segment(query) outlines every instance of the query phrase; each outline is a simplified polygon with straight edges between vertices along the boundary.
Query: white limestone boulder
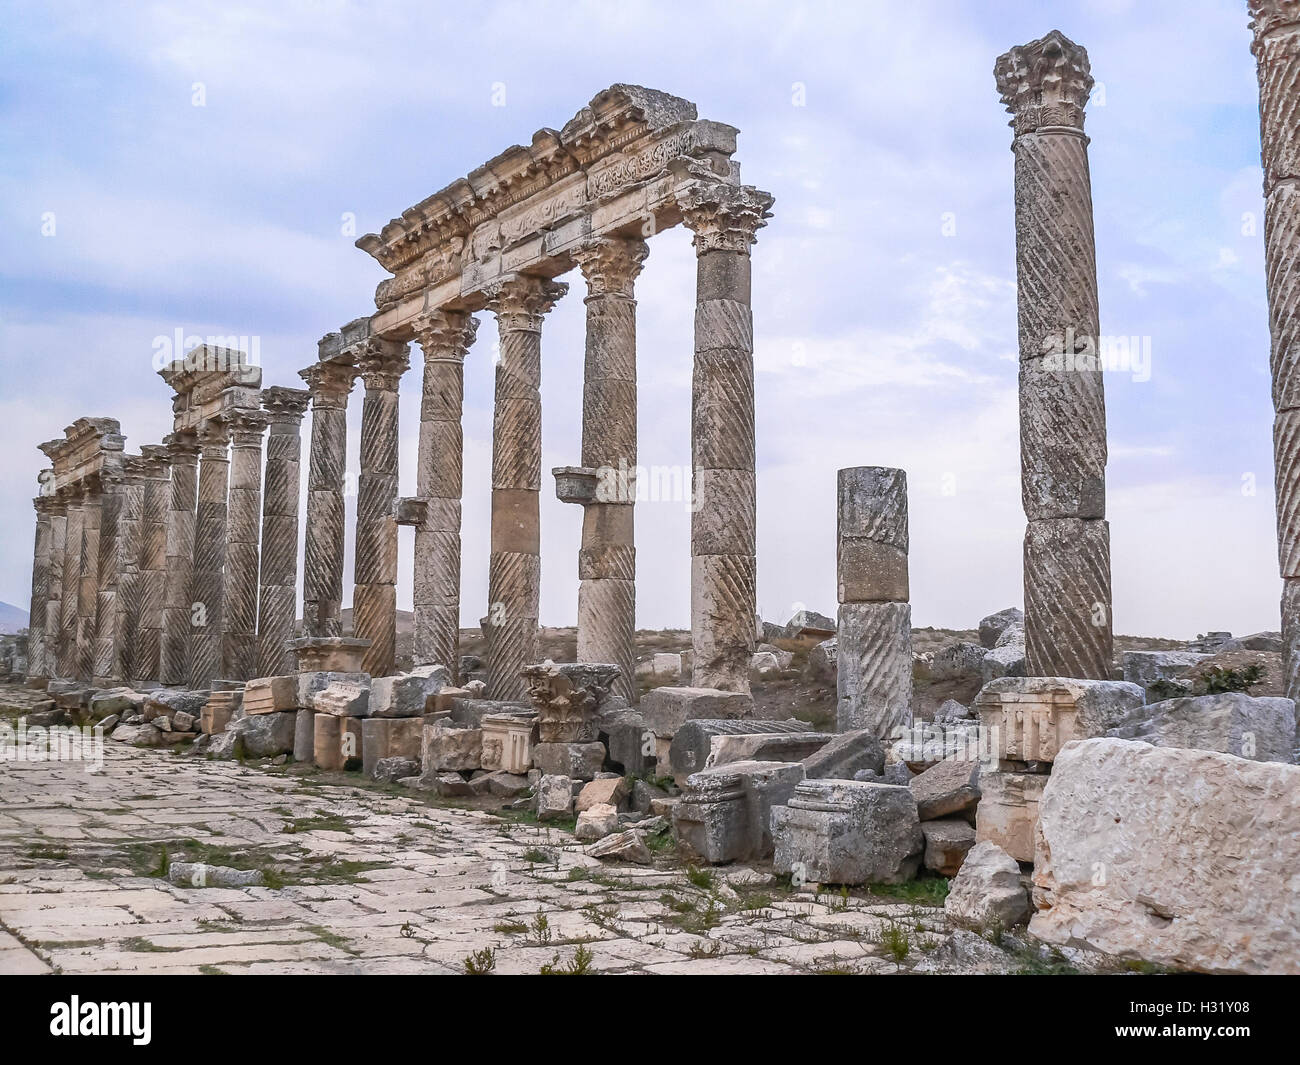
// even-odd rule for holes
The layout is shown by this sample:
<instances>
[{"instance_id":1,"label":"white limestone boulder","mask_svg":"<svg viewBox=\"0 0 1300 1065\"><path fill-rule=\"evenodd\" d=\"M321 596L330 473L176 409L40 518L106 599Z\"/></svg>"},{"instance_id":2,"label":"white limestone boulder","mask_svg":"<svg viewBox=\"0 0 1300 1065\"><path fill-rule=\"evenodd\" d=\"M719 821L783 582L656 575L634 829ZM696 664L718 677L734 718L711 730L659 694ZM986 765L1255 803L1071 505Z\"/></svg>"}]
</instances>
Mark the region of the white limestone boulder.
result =
<instances>
[{"instance_id":1,"label":"white limestone boulder","mask_svg":"<svg viewBox=\"0 0 1300 1065\"><path fill-rule=\"evenodd\" d=\"M989 841L982 841L975 844L968 852L949 888L944 907L946 916L955 924L981 929L996 925L1004 929L1013 927L1025 921L1031 914L1030 895L1022 881L1019 864L998 845Z\"/></svg>"},{"instance_id":2,"label":"white limestone boulder","mask_svg":"<svg viewBox=\"0 0 1300 1065\"><path fill-rule=\"evenodd\" d=\"M1115 738L1140 740L1157 746L1215 751L1259 761L1291 762L1296 739L1296 710L1293 700L1280 697L1255 697L1234 692L1172 699L1135 708L1105 734Z\"/></svg>"}]
</instances>

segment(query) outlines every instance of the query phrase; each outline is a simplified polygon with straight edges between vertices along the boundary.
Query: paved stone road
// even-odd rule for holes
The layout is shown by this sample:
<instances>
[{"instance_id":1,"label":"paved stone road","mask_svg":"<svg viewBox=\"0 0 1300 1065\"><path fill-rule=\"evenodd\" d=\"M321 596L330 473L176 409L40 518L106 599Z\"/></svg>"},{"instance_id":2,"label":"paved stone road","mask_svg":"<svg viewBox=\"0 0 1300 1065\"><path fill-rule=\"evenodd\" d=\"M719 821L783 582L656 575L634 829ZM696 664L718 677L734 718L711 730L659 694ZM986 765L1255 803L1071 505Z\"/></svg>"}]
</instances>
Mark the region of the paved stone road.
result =
<instances>
[{"instance_id":1,"label":"paved stone road","mask_svg":"<svg viewBox=\"0 0 1300 1065\"><path fill-rule=\"evenodd\" d=\"M793 893L764 870L735 867L701 874L662 854L654 867L605 864L587 856L569 833L476 810L450 808L420 794L348 784L345 779L196 759L109 743L100 773L74 762L0 762L0 972L329 973L463 972L474 954L497 973L537 973L547 966L603 972L785 973L851 970L870 974L906 971L945 939L941 910L874 896L846 898ZM158 875L167 860L180 858L264 869L272 886L237 888L174 886Z\"/></svg>"}]
</instances>

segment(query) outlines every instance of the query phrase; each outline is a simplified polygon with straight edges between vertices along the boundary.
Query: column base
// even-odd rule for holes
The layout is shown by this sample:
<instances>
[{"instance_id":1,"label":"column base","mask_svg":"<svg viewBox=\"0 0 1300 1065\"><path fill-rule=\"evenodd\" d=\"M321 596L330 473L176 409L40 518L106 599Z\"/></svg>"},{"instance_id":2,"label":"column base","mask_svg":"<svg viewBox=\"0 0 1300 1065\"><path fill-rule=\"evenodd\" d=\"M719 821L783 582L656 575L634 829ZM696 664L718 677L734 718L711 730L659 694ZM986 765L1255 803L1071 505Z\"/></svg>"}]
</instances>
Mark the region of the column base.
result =
<instances>
[{"instance_id":1,"label":"column base","mask_svg":"<svg viewBox=\"0 0 1300 1065\"><path fill-rule=\"evenodd\" d=\"M372 645L370 640L333 636L308 637L292 641L288 644L288 649L293 658L295 671L302 672L335 671L342 672L361 672L361 665L366 651Z\"/></svg>"}]
</instances>

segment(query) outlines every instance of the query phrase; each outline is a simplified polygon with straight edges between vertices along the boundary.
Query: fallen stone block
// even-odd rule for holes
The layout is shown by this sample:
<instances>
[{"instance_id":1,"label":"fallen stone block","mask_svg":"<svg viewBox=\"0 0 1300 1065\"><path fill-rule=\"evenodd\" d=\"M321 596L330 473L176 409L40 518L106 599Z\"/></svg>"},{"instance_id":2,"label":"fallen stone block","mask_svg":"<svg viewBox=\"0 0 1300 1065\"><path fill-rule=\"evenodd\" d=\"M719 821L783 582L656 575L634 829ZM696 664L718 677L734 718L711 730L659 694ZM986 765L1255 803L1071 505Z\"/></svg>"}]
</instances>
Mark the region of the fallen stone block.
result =
<instances>
[{"instance_id":1,"label":"fallen stone block","mask_svg":"<svg viewBox=\"0 0 1300 1065\"><path fill-rule=\"evenodd\" d=\"M706 768L715 737L723 735L782 734L800 733L807 731L807 724L799 721L776 722L772 721L721 719L693 719L681 723L669 743L667 759L660 763L659 773L664 776L666 769L681 786L691 774Z\"/></svg>"},{"instance_id":2,"label":"fallen stone block","mask_svg":"<svg viewBox=\"0 0 1300 1065\"><path fill-rule=\"evenodd\" d=\"M1243 693L1221 693L1211 695L1177 698L1138 707L1106 734L1115 738L1139 740L1157 746L1215 751L1257 761L1290 763L1296 740L1296 710L1293 700L1280 697L1253 697Z\"/></svg>"},{"instance_id":3,"label":"fallen stone block","mask_svg":"<svg viewBox=\"0 0 1300 1065\"><path fill-rule=\"evenodd\" d=\"M239 888L264 885L265 877L261 870L244 870L202 863L182 862L173 862L168 865L167 876L168 881L177 886L193 888Z\"/></svg>"},{"instance_id":4,"label":"fallen stone block","mask_svg":"<svg viewBox=\"0 0 1300 1065\"><path fill-rule=\"evenodd\" d=\"M950 877L957 874L969 852L976 844L975 828L967 821L959 818L949 818L922 822L921 827L925 843L923 860L925 868L941 875Z\"/></svg>"},{"instance_id":5,"label":"fallen stone block","mask_svg":"<svg viewBox=\"0 0 1300 1065\"><path fill-rule=\"evenodd\" d=\"M369 712L370 688L351 682L336 681L331 683L312 696L311 707L316 713L325 713L343 717L365 717Z\"/></svg>"},{"instance_id":6,"label":"fallen stone block","mask_svg":"<svg viewBox=\"0 0 1300 1065\"><path fill-rule=\"evenodd\" d=\"M476 697L458 697L451 700L450 711L451 720L460 727L481 728L483 717L501 714L511 715L535 714L529 703L518 701L492 700Z\"/></svg>"},{"instance_id":7,"label":"fallen stone block","mask_svg":"<svg viewBox=\"0 0 1300 1065\"><path fill-rule=\"evenodd\" d=\"M244 688L242 704L245 713L249 715L268 714L299 709L300 704L298 697L298 674L258 678L249 681Z\"/></svg>"},{"instance_id":8,"label":"fallen stone block","mask_svg":"<svg viewBox=\"0 0 1300 1065\"><path fill-rule=\"evenodd\" d=\"M788 800L804 775L801 763L759 762L753 761L705 769L688 777L686 790L672 809L674 835L680 847L711 864L764 858L772 853L771 810Z\"/></svg>"},{"instance_id":9,"label":"fallen stone block","mask_svg":"<svg viewBox=\"0 0 1300 1065\"><path fill-rule=\"evenodd\" d=\"M931 681L952 680L981 674L983 660L989 651L983 646L966 642L958 642L942 648L931 655L926 668Z\"/></svg>"},{"instance_id":10,"label":"fallen stone block","mask_svg":"<svg viewBox=\"0 0 1300 1065\"><path fill-rule=\"evenodd\" d=\"M139 747L154 747L162 745L162 732L150 722L136 725L119 724L113 731L111 738L115 741Z\"/></svg>"},{"instance_id":11,"label":"fallen stone block","mask_svg":"<svg viewBox=\"0 0 1300 1065\"><path fill-rule=\"evenodd\" d=\"M142 709L145 699L143 694L126 687L118 687L98 691L90 696L88 704L92 717L101 718L111 714L121 714L125 712L135 712Z\"/></svg>"},{"instance_id":12,"label":"fallen stone block","mask_svg":"<svg viewBox=\"0 0 1300 1065\"><path fill-rule=\"evenodd\" d=\"M480 762L482 769L491 771L503 770L513 774L525 774L532 765L533 750L537 740L537 725L535 715L492 714L481 717L482 745Z\"/></svg>"},{"instance_id":13,"label":"fallen stone block","mask_svg":"<svg viewBox=\"0 0 1300 1065\"><path fill-rule=\"evenodd\" d=\"M1039 804L1048 779L1047 774L992 771L981 772L979 780L981 795L976 811L976 840L995 843L1017 861L1034 862L1035 832L1039 816Z\"/></svg>"},{"instance_id":14,"label":"fallen stone block","mask_svg":"<svg viewBox=\"0 0 1300 1065\"><path fill-rule=\"evenodd\" d=\"M623 806L628 796L628 785L623 777L605 777L588 782L581 789L575 802L575 811L581 813L597 805L608 805L616 810Z\"/></svg>"},{"instance_id":15,"label":"fallen stone block","mask_svg":"<svg viewBox=\"0 0 1300 1065\"><path fill-rule=\"evenodd\" d=\"M579 812L575 829L575 838L584 841L593 841L606 837L618 829L618 811L613 805L597 803Z\"/></svg>"},{"instance_id":16,"label":"fallen stone block","mask_svg":"<svg viewBox=\"0 0 1300 1065\"><path fill-rule=\"evenodd\" d=\"M213 691L200 712L200 730L206 734L217 734L225 731L236 711L240 710L242 701L242 691Z\"/></svg>"},{"instance_id":17,"label":"fallen stone block","mask_svg":"<svg viewBox=\"0 0 1300 1065\"><path fill-rule=\"evenodd\" d=\"M421 759L426 774L453 770L472 770L481 768L483 741L483 730L476 728L458 728L440 721L427 721L421 718L422 728L422 750Z\"/></svg>"},{"instance_id":18,"label":"fallen stone block","mask_svg":"<svg viewBox=\"0 0 1300 1065\"><path fill-rule=\"evenodd\" d=\"M314 713L313 763L322 770L333 771L342 770L346 759L343 746L344 718L337 715L322 713Z\"/></svg>"},{"instance_id":19,"label":"fallen stone block","mask_svg":"<svg viewBox=\"0 0 1300 1065\"><path fill-rule=\"evenodd\" d=\"M832 637L819 643L808 653L807 672L811 678L823 684L832 685L836 683L837 675L837 661L838 643L836 638Z\"/></svg>"},{"instance_id":20,"label":"fallen stone block","mask_svg":"<svg viewBox=\"0 0 1300 1065\"><path fill-rule=\"evenodd\" d=\"M782 635L787 638L811 637L816 636L823 639L836 634L837 629L835 621L827 616L812 610L803 609L797 612L786 625Z\"/></svg>"},{"instance_id":21,"label":"fallen stone block","mask_svg":"<svg viewBox=\"0 0 1300 1065\"><path fill-rule=\"evenodd\" d=\"M398 758L419 763L422 757L423 722L420 717L386 718L371 718L361 719L362 749L362 771L365 776L374 777L379 761Z\"/></svg>"},{"instance_id":22,"label":"fallen stone block","mask_svg":"<svg viewBox=\"0 0 1300 1065\"><path fill-rule=\"evenodd\" d=\"M442 666L426 666L409 673L372 679L369 707L370 715L376 717L416 717L424 714L428 698L436 695L450 684L450 673Z\"/></svg>"},{"instance_id":23,"label":"fallen stone block","mask_svg":"<svg viewBox=\"0 0 1300 1065\"><path fill-rule=\"evenodd\" d=\"M566 776L554 775L543 775L536 786L536 813L538 821L562 820L571 816L573 809L573 781Z\"/></svg>"},{"instance_id":24,"label":"fallen stone block","mask_svg":"<svg viewBox=\"0 0 1300 1065\"><path fill-rule=\"evenodd\" d=\"M387 783L396 783L404 779L418 776L422 770L419 761L408 757L393 756L379 759L374 765L370 775L378 782Z\"/></svg>"},{"instance_id":25,"label":"fallen stone block","mask_svg":"<svg viewBox=\"0 0 1300 1065\"><path fill-rule=\"evenodd\" d=\"M852 779L855 773L864 770L879 773L883 771L885 754L881 740L870 730L860 729L838 734L832 737L829 742L803 759L806 777L810 779L829 778Z\"/></svg>"},{"instance_id":26,"label":"fallen stone block","mask_svg":"<svg viewBox=\"0 0 1300 1065\"><path fill-rule=\"evenodd\" d=\"M833 739L833 734L805 731L803 732L777 733L726 734L714 736L711 740L709 754L706 759L706 767L745 761L776 761L783 762L800 761L819 750Z\"/></svg>"},{"instance_id":27,"label":"fallen stone block","mask_svg":"<svg viewBox=\"0 0 1300 1065\"><path fill-rule=\"evenodd\" d=\"M1295 890L1296 869L1300 867L1300 767L1245 759L1213 751L1160 747L1110 737L1071 744L1058 757L1040 806L1040 834L1034 874L1035 913L1029 931L1049 943L1082 945L1114 955L1207 972L1300 974L1300 893Z\"/></svg>"},{"instance_id":28,"label":"fallen stone block","mask_svg":"<svg viewBox=\"0 0 1300 1065\"><path fill-rule=\"evenodd\" d=\"M944 907L946 915L956 924L980 930L993 926L1009 929L1029 919L1031 908L1029 893L1023 881L1018 863L1003 849L991 841L979 841L969 850L959 872L950 884Z\"/></svg>"},{"instance_id":29,"label":"fallen stone block","mask_svg":"<svg viewBox=\"0 0 1300 1065\"><path fill-rule=\"evenodd\" d=\"M647 730L643 717L639 712L631 710L620 710L601 715L599 738L607 745L609 761L626 774L641 774L654 765L656 748L653 734Z\"/></svg>"},{"instance_id":30,"label":"fallen stone block","mask_svg":"<svg viewBox=\"0 0 1300 1065\"><path fill-rule=\"evenodd\" d=\"M529 783L526 776L502 771L495 771L486 774L485 779L488 792L495 796L505 798L515 798L522 795L529 790Z\"/></svg>"},{"instance_id":31,"label":"fallen stone block","mask_svg":"<svg viewBox=\"0 0 1300 1065\"><path fill-rule=\"evenodd\" d=\"M917 803L919 817L923 822L962 814L972 814L981 797L979 785L980 762L972 760L939 762L910 780L909 786Z\"/></svg>"},{"instance_id":32,"label":"fallen stone block","mask_svg":"<svg viewBox=\"0 0 1300 1065\"><path fill-rule=\"evenodd\" d=\"M1049 677L1004 677L990 682L981 689L974 702L991 756L1001 760L1051 762L1059 749L1071 740L1099 736L1126 718L1129 713L1144 704L1145 694L1142 688L1125 682L1080 680Z\"/></svg>"},{"instance_id":33,"label":"fallen stone block","mask_svg":"<svg viewBox=\"0 0 1300 1065\"><path fill-rule=\"evenodd\" d=\"M648 865L652 862L652 857L641 832L635 829L610 835L586 848L585 853L589 856L603 859L616 860Z\"/></svg>"},{"instance_id":34,"label":"fallen stone block","mask_svg":"<svg viewBox=\"0 0 1300 1065\"><path fill-rule=\"evenodd\" d=\"M533 764L545 775L560 775L576 780L593 780L603 767L606 754L603 744L596 742L586 743L538 743L533 750Z\"/></svg>"},{"instance_id":35,"label":"fallen stone block","mask_svg":"<svg viewBox=\"0 0 1300 1065\"><path fill-rule=\"evenodd\" d=\"M1175 681L1184 676L1197 664L1210 656L1205 654L1183 651L1127 651L1122 653L1121 660L1124 681L1146 689L1159 680Z\"/></svg>"},{"instance_id":36,"label":"fallen stone block","mask_svg":"<svg viewBox=\"0 0 1300 1065\"><path fill-rule=\"evenodd\" d=\"M646 727L658 737L671 738L686 721L697 719L740 719L753 716L754 706L752 697L744 693L692 687L661 687L648 692L642 697L639 708Z\"/></svg>"},{"instance_id":37,"label":"fallen stone block","mask_svg":"<svg viewBox=\"0 0 1300 1065\"><path fill-rule=\"evenodd\" d=\"M179 732L197 732L198 718L184 711L177 711L173 713L171 720L171 728Z\"/></svg>"},{"instance_id":38,"label":"fallen stone block","mask_svg":"<svg viewBox=\"0 0 1300 1065\"><path fill-rule=\"evenodd\" d=\"M296 711L283 711L246 716L232 723L227 730L239 736L240 743L246 756L258 758L274 757L278 755L292 753L296 723Z\"/></svg>"},{"instance_id":39,"label":"fallen stone block","mask_svg":"<svg viewBox=\"0 0 1300 1065\"><path fill-rule=\"evenodd\" d=\"M370 675L362 672L322 671L312 671L297 674L297 692L298 707L309 707L316 710L316 695L336 683L369 691ZM337 712L335 707L322 712ZM363 716L363 714L354 713L346 716Z\"/></svg>"},{"instance_id":40,"label":"fallen stone block","mask_svg":"<svg viewBox=\"0 0 1300 1065\"><path fill-rule=\"evenodd\" d=\"M993 649L1002 635L1009 627L1016 626L1023 628L1024 615L1022 609L1011 607L983 618L978 624L980 644L987 649Z\"/></svg>"},{"instance_id":41,"label":"fallen stone block","mask_svg":"<svg viewBox=\"0 0 1300 1065\"><path fill-rule=\"evenodd\" d=\"M159 688L148 692L144 701L142 710L147 720L151 720L155 716L170 716L175 711L180 710L199 717L210 696L209 691L166 688Z\"/></svg>"},{"instance_id":42,"label":"fallen stone block","mask_svg":"<svg viewBox=\"0 0 1300 1065\"><path fill-rule=\"evenodd\" d=\"M894 785L834 780L811 780L797 785L788 803L772 810L771 830L775 845L774 870L810 883L858 884L865 883L901 883L913 878L920 867L925 842L910 789Z\"/></svg>"}]
</instances>

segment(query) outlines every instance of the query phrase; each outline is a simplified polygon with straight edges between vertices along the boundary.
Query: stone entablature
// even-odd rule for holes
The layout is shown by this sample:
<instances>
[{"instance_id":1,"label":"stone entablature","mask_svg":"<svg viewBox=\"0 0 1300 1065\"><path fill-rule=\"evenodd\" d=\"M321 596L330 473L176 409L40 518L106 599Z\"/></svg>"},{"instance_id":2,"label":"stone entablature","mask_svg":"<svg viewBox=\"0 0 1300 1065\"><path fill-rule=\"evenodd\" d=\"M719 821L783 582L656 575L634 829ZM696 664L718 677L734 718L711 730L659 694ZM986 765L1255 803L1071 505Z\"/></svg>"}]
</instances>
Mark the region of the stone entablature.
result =
<instances>
[{"instance_id":1,"label":"stone entablature","mask_svg":"<svg viewBox=\"0 0 1300 1065\"><path fill-rule=\"evenodd\" d=\"M52 440L38 446L51 461L53 469L52 480L46 481L45 486L51 492L65 491L121 477L123 463L125 438L116 419L106 418L81 418L65 429L64 438Z\"/></svg>"},{"instance_id":2,"label":"stone entablature","mask_svg":"<svg viewBox=\"0 0 1300 1065\"><path fill-rule=\"evenodd\" d=\"M256 408L260 405L261 368L250 363L245 353L239 350L200 345L158 372L173 391L174 432L196 431L206 422L220 417L231 408Z\"/></svg>"},{"instance_id":3,"label":"stone entablature","mask_svg":"<svg viewBox=\"0 0 1300 1065\"><path fill-rule=\"evenodd\" d=\"M698 119L694 104L665 93L632 85L615 85L599 94L559 131L539 129L529 147L515 146L392 220L380 233L363 235L356 243L395 276L378 286L373 329L378 334L408 340L414 316L443 307L473 311L486 306L485 288L505 275L525 272L554 278L575 266L574 253L595 237L613 234L643 236L677 225L683 218L678 198L695 188L717 184L738 185L738 168L731 161L738 131L729 125Z\"/></svg>"}]
</instances>

